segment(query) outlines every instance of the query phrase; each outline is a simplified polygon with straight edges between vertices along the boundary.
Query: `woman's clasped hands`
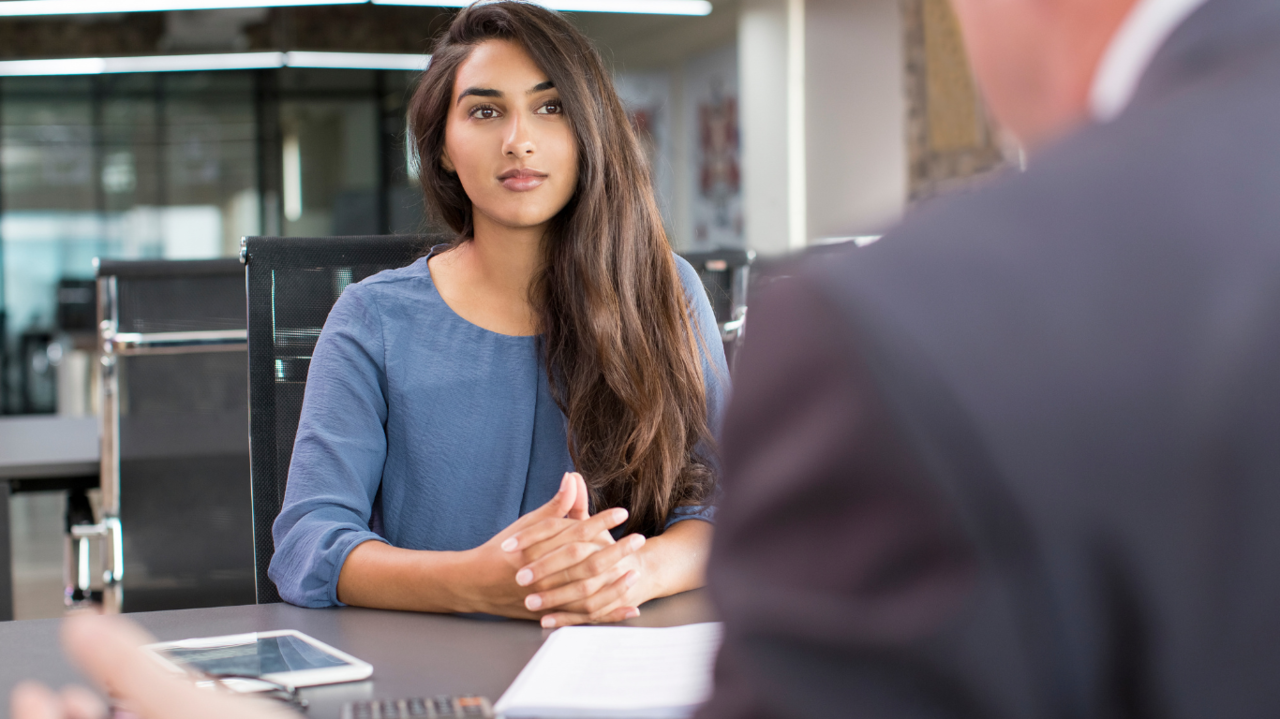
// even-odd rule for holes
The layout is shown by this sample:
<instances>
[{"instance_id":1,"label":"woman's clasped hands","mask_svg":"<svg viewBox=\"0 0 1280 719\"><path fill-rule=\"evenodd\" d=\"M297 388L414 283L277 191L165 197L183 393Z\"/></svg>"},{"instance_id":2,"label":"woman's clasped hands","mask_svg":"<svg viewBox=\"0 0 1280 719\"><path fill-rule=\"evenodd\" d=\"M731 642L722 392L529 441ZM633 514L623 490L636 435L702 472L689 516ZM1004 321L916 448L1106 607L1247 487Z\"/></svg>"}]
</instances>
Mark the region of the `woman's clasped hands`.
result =
<instances>
[{"instance_id":1,"label":"woman's clasped hands","mask_svg":"<svg viewBox=\"0 0 1280 719\"><path fill-rule=\"evenodd\" d=\"M581 475L567 472L557 493L548 503L518 519L483 545L467 553L472 555L464 564L472 579L463 583L473 588L472 604L477 611L523 618L541 618L542 626L550 628L577 624L615 622L639 616L638 604L645 602L643 560L644 535L632 534L615 541L609 531L627 521L627 510L615 507L590 516L588 490Z\"/></svg>"}]
</instances>

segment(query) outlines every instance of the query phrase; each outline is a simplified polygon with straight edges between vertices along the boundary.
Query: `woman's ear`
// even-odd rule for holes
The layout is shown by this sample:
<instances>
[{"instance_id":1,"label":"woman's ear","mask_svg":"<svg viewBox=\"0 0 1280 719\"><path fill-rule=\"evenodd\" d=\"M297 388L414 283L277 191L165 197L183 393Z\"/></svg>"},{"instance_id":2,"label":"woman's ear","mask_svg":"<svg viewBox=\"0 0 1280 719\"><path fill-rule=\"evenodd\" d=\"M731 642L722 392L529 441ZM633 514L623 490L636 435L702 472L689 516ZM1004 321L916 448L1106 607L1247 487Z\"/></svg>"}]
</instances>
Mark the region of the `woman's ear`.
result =
<instances>
[{"instance_id":1,"label":"woman's ear","mask_svg":"<svg viewBox=\"0 0 1280 719\"><path fill-rule=\"evenodd\" d=\"M448 172L453 173L457 172L451 160L448 155L447 150L442 150L440 161L442 167Z\"/></svg>"}]
</instances>

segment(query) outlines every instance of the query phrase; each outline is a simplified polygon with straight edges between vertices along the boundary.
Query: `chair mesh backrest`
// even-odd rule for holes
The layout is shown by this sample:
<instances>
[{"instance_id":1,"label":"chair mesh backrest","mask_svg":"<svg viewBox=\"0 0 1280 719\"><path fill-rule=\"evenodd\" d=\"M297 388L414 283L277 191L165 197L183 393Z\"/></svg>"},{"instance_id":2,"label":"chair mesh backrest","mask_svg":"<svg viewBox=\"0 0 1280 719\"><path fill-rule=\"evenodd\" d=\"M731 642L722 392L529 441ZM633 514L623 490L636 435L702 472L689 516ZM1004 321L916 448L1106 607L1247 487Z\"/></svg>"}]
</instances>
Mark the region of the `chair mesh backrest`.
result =
<instances>
[{"instance_id":1,"label":"chair mesh backrest","mask_svg":"<svg viewBox=\"0 0 1280 719\"><path fill-rule=\"evenodd\" d=\"M717 322L722 328L722 340L727 363L731 372L743 341L743 327L739 326L738 330L725 334L723 330L727 323L737 320L745 321L745 317L739 314L745 312L748 295L749 271L755 254L745 249L725 248L706 251L680 253L698 273L711 304Z\"/></svg>"},{"instance_id":2,"label":"chair mesh backrest","mask_svg":"<svg viewBox=\"0 0 1280 719\"><path fill-rule=\"evenodd\" d=\"M312 352L329 312L345 287L384 270L406 266L443 238L405 236L294 238L250 237L245 240L245 251L248 316L250 432L255 569L258 603L280 602L280 595L266 573L274 551L272 525L281 508Z\"/></svg>"},{"instance_id":3,"label":"chair mesh backrest","mask_svg":"<svg viewBox=\"0 0 1280 719\"><path fill-rule=\"evenodd\" d=\"M688 261L698 274L707 293L717 322L724 323L734 319L734 311L745 304L746 288L735 285L746 281L744 270L749 267L752 261L752 255L745 249L718 249L706 251L692 251L680 253L683 258Z\"/></svg>"},{"instance_id":4,"label":"chair mesh backrest","mask_svg":"<svg viewBox=\"0 0 1280 719\"><path fill-rule=\"evenodd\" d=\"M250 507L246 353L243 348L229 351L215 349L119 357L120 516L124 530L124 610L129 612L243 604L254 599L254 583ZM244 269L236 259L203 261L102 261L98 271L99 278L115 278L119 333L154 333L245 329Z\"/></svg>"},{"instance_id":5,"label":"chair mesh backrest","mask_svg":"<svg viewBox=\"0 0 1280 719\"><path fill-rule=\"evenodd\" d=\"M100 261L98 277L113 276L117 277L119 333L143 333L245 329L244 269L236 259L187 261Z\"/></svg>"}]
</instances>

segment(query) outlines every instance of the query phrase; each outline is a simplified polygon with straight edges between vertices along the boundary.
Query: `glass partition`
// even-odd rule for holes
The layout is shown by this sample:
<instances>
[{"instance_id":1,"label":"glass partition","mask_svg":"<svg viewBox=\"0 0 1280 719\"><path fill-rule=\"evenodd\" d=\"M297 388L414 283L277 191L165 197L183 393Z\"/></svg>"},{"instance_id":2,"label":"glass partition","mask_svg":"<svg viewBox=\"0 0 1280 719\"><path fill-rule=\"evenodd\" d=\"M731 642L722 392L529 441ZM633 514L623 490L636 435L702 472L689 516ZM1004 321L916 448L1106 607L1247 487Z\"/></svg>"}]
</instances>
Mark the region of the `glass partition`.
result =
<instances>
[{"instance_id":1,"label":"glass partition","mask_svg":"<svg viewBox=\"0 0 1280 719\"><path fill-rule=\"evenodd\" d=\"M193 259L236 256L241 236L256 234L310 236L417 232L423 224L419 192L405 168L404 109L416 74L405 71L289 70L127 74L89 77L11 77L0 79L0 413L92 412L92 379L88 377L94 342L92 294L93 259Z\"/></svg>"}]
</instances>

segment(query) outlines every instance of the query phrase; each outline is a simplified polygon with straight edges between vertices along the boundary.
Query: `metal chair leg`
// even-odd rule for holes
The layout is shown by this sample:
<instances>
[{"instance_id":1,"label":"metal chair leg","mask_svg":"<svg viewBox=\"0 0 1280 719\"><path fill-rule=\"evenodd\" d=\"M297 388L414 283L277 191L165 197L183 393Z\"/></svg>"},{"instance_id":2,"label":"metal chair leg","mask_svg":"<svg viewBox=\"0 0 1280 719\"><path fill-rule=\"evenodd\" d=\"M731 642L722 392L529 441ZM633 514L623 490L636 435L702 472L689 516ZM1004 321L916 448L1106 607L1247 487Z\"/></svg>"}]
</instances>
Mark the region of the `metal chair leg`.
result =
<instances>
[{"instance_id":1,"label":"metal chair leg","mask_svg":"<svg viewBox=\"0 0 1280 719\"><path fill-rule=\"evenodd\" d=\"M85 604L100 602L102 598L100 591L95 592L92 588L91 564L92 560L92 546L99 543L102 525L95 523L92 508L84 489L71 489L68 494L65 519L64 570L64 602L69 608Z\"/></svg>"}]
</instances>

